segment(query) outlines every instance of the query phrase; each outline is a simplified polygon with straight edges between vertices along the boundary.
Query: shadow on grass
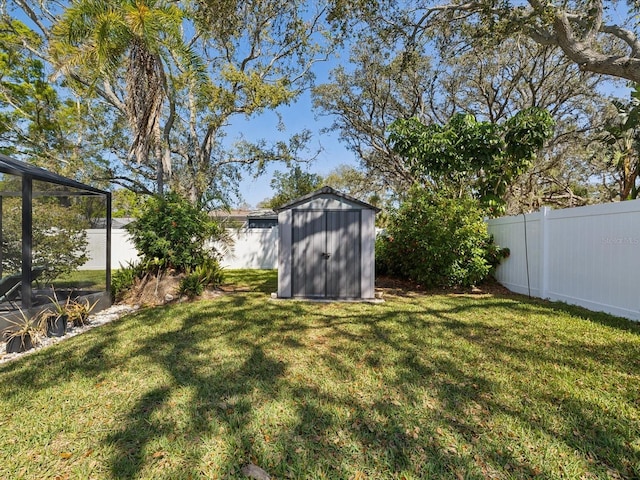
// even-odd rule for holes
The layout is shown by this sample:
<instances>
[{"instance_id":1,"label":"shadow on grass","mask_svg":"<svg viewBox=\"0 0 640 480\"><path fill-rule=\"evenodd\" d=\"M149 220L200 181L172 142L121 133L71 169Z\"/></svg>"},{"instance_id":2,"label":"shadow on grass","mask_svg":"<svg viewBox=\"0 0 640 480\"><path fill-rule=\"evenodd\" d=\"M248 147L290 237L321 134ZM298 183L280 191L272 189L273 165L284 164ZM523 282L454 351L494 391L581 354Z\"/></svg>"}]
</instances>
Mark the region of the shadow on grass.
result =
<instances>
[{"instance_id":1,"label":"shadow on grass","mask_svg":"<svg viewBox=\"0 0 640 480\"><path fill-rule=\"evenodd\" d=\"M239 478L242 465L255 462L277 478L403 478L560 477L569 470L596 477L610 475L631 478L640 474L636 442L639 428L630 425L637 411L638 387L637 342L632 328L615 330L624 338L589 338L579 333L554 332L555 320L579 325L574 308L510 297L418 296L391 298L383 305L270 302L263 295L248 293L224 296L213 301L146 310L73 341L70 345L0 369L5 380L19 382L39 392L75 378L116 382L124 392L117 425L101 437L111 478ZM274 279L258 274L248 282L255 291L269 293ZM65 365L59 374L52 373L51 364ZM608 327L607 322L584 317L580 318ZM12 391L0 386L3 398Z\"/></svg>"}]
</instances>

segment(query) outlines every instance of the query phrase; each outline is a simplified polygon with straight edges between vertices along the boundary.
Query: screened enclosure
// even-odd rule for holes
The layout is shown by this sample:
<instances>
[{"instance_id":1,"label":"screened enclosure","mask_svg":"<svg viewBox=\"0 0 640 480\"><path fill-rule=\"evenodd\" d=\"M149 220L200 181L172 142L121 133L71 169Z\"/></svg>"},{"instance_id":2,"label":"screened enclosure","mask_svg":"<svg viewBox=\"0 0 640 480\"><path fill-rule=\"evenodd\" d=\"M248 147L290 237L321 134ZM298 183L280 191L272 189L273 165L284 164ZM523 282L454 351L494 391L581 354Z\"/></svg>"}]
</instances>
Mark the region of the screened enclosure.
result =
<instances>
[{"instance_id":1,"label":"screened enclosure","mask_svg":"<svg viewBox=\"0 0 640 480\"><path fill-rule=\"evenodd\" d=\"M56 298L63 303L68 298L86 298L92 303L97 302L96 309L110 305L110 278L111 194L107 192L0 154L0 239L2 247L0 254L0 309L4 318L7 312L20 310L28 312L36 311ZM104 233L104 238L98 249L93 248L88 239L87 231L100 225ZM87 269L89 262L93 267Z\"/></svg>"}]
</instances>

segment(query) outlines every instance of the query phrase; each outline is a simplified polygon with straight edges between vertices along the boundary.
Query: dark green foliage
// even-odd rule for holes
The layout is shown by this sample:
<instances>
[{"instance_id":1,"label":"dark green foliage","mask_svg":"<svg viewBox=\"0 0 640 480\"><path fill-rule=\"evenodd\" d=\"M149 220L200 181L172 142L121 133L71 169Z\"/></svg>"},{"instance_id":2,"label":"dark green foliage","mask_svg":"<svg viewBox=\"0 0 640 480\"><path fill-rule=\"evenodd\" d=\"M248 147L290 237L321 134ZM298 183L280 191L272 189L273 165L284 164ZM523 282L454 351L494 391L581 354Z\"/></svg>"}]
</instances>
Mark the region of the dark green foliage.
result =
<instances>
[{"instance_id":1,"label":"dark green foliage","mask_svg":"<svg viewBox=\"0 0 640 480\"><path fill-rule=\"evenodd\" d=\"M533 107L522 111L502 124L481 121L477 121L473 115L460 113L453 115L448 123L443 125L432 124L426 125L414 118L398 120L391 125L389 140L393 146L394 151L406 159L414 176L426 184L430 184L452 197L475 196L493 214L504 213L504 196L512 182L529 168L536 155L553 132L554 121L546 110Z\"/></svg>"},{"instance_id":2,"label":"dark green foliage","mask_svg":"<svg viewBox=\"0 0 640 480\"><path fill-rule=\"evenodd\" d=\"M137 279L143 279L147 273L158 274L167 269L171 269L178 273L186 273L179 285L179 294L191 297L200 295L206 286L216 286L221 283L223 275L214 250L209 247L210 242L220 237L223 231L206 213L175 193L171 193L164 197L153 197L143 205L138 220L126 226L141 257L140 263L130 264L114 273L112 280L112 292L115 300L121 300L123 293L130 289Z\"/></svg>"},{"instance_id":3,"label":"dark green foliage","mask_svg":"<svg viewBox=\"0 0 640 480\"><path fill-rule=\"evenodd\" d=\"M142 277L142 269L141 264L137 264L130 262L127 265L117 270L113 271L111 278L111 289L112 301L122 301L124 293L128 291L134 284L137 278Z\"/></svg>"},{"instance_id":4,"label":"dark green foliage","mask_svg":"<svg viewBox=\"0 0 640 480\"><path fill-rule=\"evenodd\" d=\"M191 298L198 296L202 294L204 290L204 286L199 275L194 272L186 275L181 281L179 287L178 293L181 295L185 295Z\"/></svg>"},{"instance_id":5,"label":"dark green foliage","mask_svg":"<svg viewBox=\"0 0 640 480\"><path fill-rule=\"evenodd\" d=\"M275 171L271 183L271 188L277 193L271 198L263 203L268 208L275 209L299 197L307 194L319 189L322 185L323 180L321 176L313 173L304 172L299 165L295 165L287 172Z\"/></svg>"},{"instance_id":6,"label":"dark green foliage","mask_svg":"<svg viewBox=\"0 0 640 480\"><path fill-rule=\"evenodd\" d=\"M83 217L77 206L66 207L60 199L40 198L33 202L33 235L32 258L33 266L46 268L39 280L46 284L59 276L71 273L87 261L87 229L90 225ZM21 200L17 198L4 198L2 206L2 262L5 272L16 272L21 271L22 261L22 215ZM7 188L6 182L2 187Z\"/></svg>"},{"instance_id":7,"label":"dark green foliage","mask_svg":"<svg viewBox=\"0 0 640 480\"><path fill-rule=\"evenodd\" d=\"M401 207L390 216L386 233L376 240L376 266L378 273L409 279L428 287L439 286L466 286L478 284L486 279L503 254L493 243L483 219L484 213L477 200L466 198L452 199L441 196L418 187L414 187Z\"/></svg>"},{"instance_id":8,"label":"dark green foliage","mask_svg":"<svg viewBox=\"0 0 640 480\"><path fill-rule=\"evenodd\" d=\"M605 149L606 168L612 172L619 189L618 195L619 201L638 199L640 195L640 186L637 181L640 177L640 84L636 84L631 93L631 98L630 102L612 101L618 113L605 127L605 134L602 139Z\"/></svg>"},{"instance_id":9,"label":"dark green foliage","mask_svg":"<svg viewBox=\"0 0 640 480\"><path fill-rule=\"evenodd\" d=\"M223 279L223 271L216 259L209 258L199 265L191 272L187 272L187 274L181 281L179 287L179 295L186 295L191 298L201 295L207 286L217 286L221 284Z\"/></svg>"},{"instance_id":10,"label":"dark green foliage","mask_svg":"<svg viewBox=\"0 0 640 480\"><path fill-rule=\"evenodd\" d=\"M203 285L208 286L217 286L221 284L224 277L223 270L217 260L213 258L206 258L200 265L196 266L193 273L198 276Z\"/></svg>"},{"instance_id":11,"label":"dark green foliage","mask_svg":"<svg viewBox=\"0 0 640 480\"><path fill-rule=\"evenodd\" d=\"M219 236L222 231L217 223L204 212L193 205L187 200L174 193L170 193L165 197L153 197L143 206L141 216L134 222L126 226L138 251L142 258L142 263L148 266L147 270L153 270L158 271L170 267L178 272L185 272L203 263L206 259L211 258L214 252L208 247L209 241Z\"/></svg>"}]
</instances>

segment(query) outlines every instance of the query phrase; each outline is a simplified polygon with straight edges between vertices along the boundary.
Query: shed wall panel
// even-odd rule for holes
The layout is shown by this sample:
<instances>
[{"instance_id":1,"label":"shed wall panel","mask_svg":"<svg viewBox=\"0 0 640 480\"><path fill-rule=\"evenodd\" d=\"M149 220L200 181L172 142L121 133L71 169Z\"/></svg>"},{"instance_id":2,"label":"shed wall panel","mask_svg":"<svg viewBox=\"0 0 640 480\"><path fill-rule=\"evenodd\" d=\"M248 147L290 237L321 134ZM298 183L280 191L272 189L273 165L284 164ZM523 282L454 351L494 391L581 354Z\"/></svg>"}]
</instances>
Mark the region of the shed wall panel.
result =
<instances>
[{"instance_id":1,"label":"shed wall panel","mask_svg":"<svg viewBox=\"0 0 640 480\"><path fill-rule=\"evenodd\" d=\"M326 286L324 271L324 260L322 256L325 250L325 219L322 211L293 211L293 220L292 253L293 251L292 283L294 296L311 297L324 297Z\"/></svg>"},{"instance_id":2,"label":"shed wall panel","mask_svg":"<svg viewBox=\"0 0 640 480\"><path fill-rule=\"evenodd\" d=\"M279 241L278 264L278 296L282 298L290 298L292 295L292 286L291 282L292 278L292 210L287 210L279 213L278 218Z\"/></svg>"},{"instance_id":3,"label":"shed wall panel","mask_svg":"<svg viewBox=\"0 0 640 480\"><path fill-rule=\"evenodd\" d=\"M361 243L360 278L361 284L360 288L361 292L361 297L368 299L374 298L375 294L375 212L372 210L361 210L361 226L360 239Z\"/></svg>"},{"instance_id":4,"label":"shed wall panel","mask_svg":"<svg viewBox=\"0 0 640 480\"><path fill-rule=\"evenodd\" d=\"M361 210L362 207L345 199L328 194L323 194L293 207L292 210Z\"/></svg>"}]
</instances>

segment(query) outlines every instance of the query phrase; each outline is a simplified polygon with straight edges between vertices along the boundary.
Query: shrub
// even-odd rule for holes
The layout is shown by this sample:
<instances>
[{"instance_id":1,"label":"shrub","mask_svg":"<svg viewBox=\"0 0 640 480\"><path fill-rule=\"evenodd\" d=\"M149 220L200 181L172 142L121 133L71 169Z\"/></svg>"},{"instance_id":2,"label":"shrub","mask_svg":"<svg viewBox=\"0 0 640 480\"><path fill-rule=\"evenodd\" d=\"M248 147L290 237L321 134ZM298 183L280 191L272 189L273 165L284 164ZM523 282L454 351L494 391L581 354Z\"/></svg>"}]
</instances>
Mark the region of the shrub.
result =
<instances>
[{"instance_id":1,"label":"shrub","mask_svg":"<svg viewBox=\"0 0 640 480\"><path fill-rule=\"evenodd\" d=\"M217 223L209 217L207 213L193 205L187 200L174 193L170 193L165 197L155 197L146 202L142 209L141 217L126 227L132 238L133 242L142 258L142 264L146 265L149 269L158 271L165 268L172 268L179 272L185 272L196 267L207 259L212 257L213 251L208 247L210 240L220 235L221 230Z\"/></svg>"},{"instance_id":2,"label":"shrub","mask_svg":"<svg viewBox=\"0 0 640 480\"><path fill-rule=\"evenodd\" d=\"M196 266L193 273L199 278L203 285L208 286L217 286L221 284L223 280L223 270L218 261L213 258L206 258L201 264Z\"/></svg>"},{"instance_id":3,"label":"shrub","mask_svg":"<svg viewBox=\"0 0 640 480\"><path fill-rule=\"evenodd\" d=\"M33 204L33 238L32 261L34 266L46 266L40 280L46 284L59 276L67 274L75 270L88 260L87 251L88 240L86 230L90 225L81 215L77 208L63 206L60 199L49 200L39 199ZM3 201L2 240L2 264L5 272L20 272L22 267L22 212L20 199L8 198Z\"/></svg>"},{"instance_id":4,"label":"shrub","mask_svg":"<svg viewBox=\"0 0 640 480\"><path fill-rule=\"evenodd\" d=\"M223 271L216 259L208 258L195 268L192 272L188 272L186 276L181 281L179 287L179 295L186 295L191 298L202 294L206 286L217 286L221 284L223 279Z\"/></svg>"},{"instance_id":5,"label":"shrub","mask_svg":"<svg viewBox=\"0 0 640 480\"><path fill-rule=\"evenodd\" d=\"M129 261L125 267L121 266L121 268L112 272L111 283L111 294L113 302L122 300L124 293L131 289L137 278L141 278L141 268L139 264L135 264Z\"/></svg>"},{"instance_id":6,"label":"shrub","mask_svg":"<svg viewBox=\"0 0 640 480\"><path fill-rule=\"evenodd\" d=\"M202 294L204 290L204 285L200 276L194 272L186 275L180 282L178 293L181 295L185 295L191 298L198 296Z\"/></svg>"},{"instance_id":7,"label":"shrub","mask_svg":"<svg viewBox=\"0 0 640 480\"><path fill-rule=\"evenodd\" d=\"M488 276L501 257L488 232L483 217L484 213L476 199L452 199L443 197L415 186L397 211L391 213L386 232L376 240L376 267L379 273L409 279L428 287L439 286L466 286L478 284Z\"/></svg>"}]
</instances>

